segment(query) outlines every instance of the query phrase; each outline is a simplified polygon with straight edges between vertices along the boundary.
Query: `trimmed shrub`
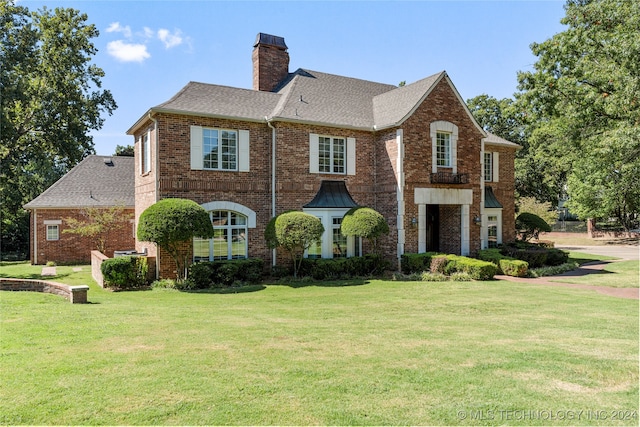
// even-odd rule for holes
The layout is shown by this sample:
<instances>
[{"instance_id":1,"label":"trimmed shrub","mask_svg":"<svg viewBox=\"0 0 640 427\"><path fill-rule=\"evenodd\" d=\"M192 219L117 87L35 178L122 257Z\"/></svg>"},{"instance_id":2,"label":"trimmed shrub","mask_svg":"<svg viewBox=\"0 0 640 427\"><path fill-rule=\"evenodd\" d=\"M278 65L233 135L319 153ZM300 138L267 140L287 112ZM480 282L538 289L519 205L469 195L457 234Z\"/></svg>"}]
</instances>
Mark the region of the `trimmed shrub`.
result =
<instances>
[{"instance_id":1,"label":"trimmed shrub","mask_svg":"<svg viewBox=\"0 0 640 427\"><path fill-rule=\"evenodd\" d=\"M101 271L103 275L105 286L109 288L121 290L136 289L146 286L147 282L147 278L148 266L146 257L124 256L105 260L101 265Z\"/></svg>"},{"instance_id":2,"label":"trimmed shrub","mask_svg":"<svg viewBox=\"0 0 640 427\"><path fill-rule=\"evenodd\" d=\"M551 232L551 226L543 219L537 215L527 212L523 212L516 217L516 228L519 232L522 238L522 240L527 241L533 238L537 239L540 232Z\"/></svg>"},{"instance_id":3,"label":"trimmed shrub","mask_svg":"<svg viewBox=\"0 0 640 427\"><path fill-rule=\"evenodd\" d=\"M546 264L550 266L557 266L563 264L567 262L569 258L569 253L559 249L553 248L547 250L547 260Z\"/></svg>"},{"instance_id":4,"label":"trimmed shrub","mask_svg":"<svg viewBox=\"0 0 640 427\"><path fill-rule=\"evenodd\" d=\"M534 245L528 245L523 248L521 248L515 245L506 245L502 247L501 253L506 256L525 261L529 264L529 268L536 268L544 266L547 261L548 250Z\"/></svg>"},{"instance_id":5,"label":"trimmed shrub","mask_svg":"<svg viewBox=\"0 0 640 427\"><path fill-rule=\"evenodd\" d=\"M463 256L453 255L447 255L449 262L445 268L445 274L450 275L456 272L463 272L468 274L473 280L488 280L493 278L498 271L498 267L493 263Z\"/></svg>"},{"instance_id":6,"label":"trimmed shrub","mask_svg":"<svg viewBox=\"0 0 640 427\"><path fill-rule=\"evenodd\" d=\"M336 279L358 277L368 277L382 274L386 269L390 268L390 263L379 255L375 254L369 254L362 257L341 258L333 259L315 259L303 258L298 274L302 277L306 276L318 280Z\"/></svg>"},{"instance_id":7,"label":"trimmed shrub","mask_svg":"<svg viewBox=\"0 0 640 427\"><path fill-rule=\"evenodd\" d=\"M431 257L430 270L433 273L444 273L446 268L449 261L446 255L438 255L436 256Z\"/></svg>"},{"instance_id":8,"label":"trimmed shrub","mask_svg":"<svg viewBox=\"0 0 640 427\"><path fill-rule=\"evenodd\" d=\"M248 259L242 259L195 263L190 266L187 282L183 288L188 289L201 289L230 287L237 283L257 283L262 279L264 263L262 259L250 258Z\"/></svg>"},{"instance_id":9,"label":"trimmed shrub","mask_svg":"<svg viewBox=\"0 0 640 427\"><path fill-rule=\"evenodd\" d=\"M488 249L480 250L478 254L478 258L485 261L491 262L498 267L498 273L516 277L526 277L529 265L526 261L519 260L502 254L499 249L495 248Z\"/></svg>"},{"instance_id":10,"label":"trimmed shrub","mask_svg":"<svg viewBox=\"0 0 640 427\"><path fill-rule=\"evenodd\" d=\"M419 254L411 253L406 253L401 256L401 269L404 274L409 274L417 272L420 273L429 270L431 265L431 260L433 256L442 254L434 252L428 252Z\"/></svg>"},{"instance_id":11,"label":"trimmed shrub","mask_svg":"<svg viewBox=\"0 0 640 427\"><path fill-rule=\"evenodd\" d=\"M513 259L505 259L500 260L498 265L500 270L506 275L516 277L525 277L527 276L529 264L525 261Z\"/></svg>"}]
</instances>

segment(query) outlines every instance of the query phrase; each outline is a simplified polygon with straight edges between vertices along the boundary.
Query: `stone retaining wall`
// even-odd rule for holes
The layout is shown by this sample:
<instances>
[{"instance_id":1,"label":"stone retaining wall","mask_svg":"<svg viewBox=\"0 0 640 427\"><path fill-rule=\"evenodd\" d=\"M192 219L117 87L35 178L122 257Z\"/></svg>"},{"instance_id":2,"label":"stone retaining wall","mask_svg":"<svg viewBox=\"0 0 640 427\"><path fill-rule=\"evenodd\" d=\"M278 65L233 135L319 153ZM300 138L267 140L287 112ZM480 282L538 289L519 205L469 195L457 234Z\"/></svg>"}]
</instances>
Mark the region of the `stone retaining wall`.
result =
<instances>
[{"instance_id":1,"label":"stone retaining wall","mask_svg":"<svg viewBox=\"0 0 640 427\"><path fill-rule=\"evenodd\" d=\"M87 294L90 287L86 285L72 286L56 282L40 280L5 278L0 278L0 290L13 291L26 291L50 293L61 296L67 299L73 304L84 303L88 303Z\"/></svg>"}]
</instances>

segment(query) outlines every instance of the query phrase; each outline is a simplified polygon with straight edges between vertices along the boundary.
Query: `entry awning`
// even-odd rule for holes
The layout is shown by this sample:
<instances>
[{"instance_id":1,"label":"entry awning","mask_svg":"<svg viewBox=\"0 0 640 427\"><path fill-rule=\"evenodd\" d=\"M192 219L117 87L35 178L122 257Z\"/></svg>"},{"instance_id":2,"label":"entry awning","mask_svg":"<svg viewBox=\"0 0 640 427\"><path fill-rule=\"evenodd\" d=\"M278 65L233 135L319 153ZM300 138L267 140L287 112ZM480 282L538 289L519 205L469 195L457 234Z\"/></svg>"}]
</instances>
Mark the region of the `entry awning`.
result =
<instances>
[{"instance_id":1,"label":"entry awning","mask_svg":"<svg viewBox=\"0 0 640 427\"><path fill-rule=\"evenodd\" d=\"M484 207L487 208L503 208L503 207L498 200L493 192L492 187L488 186L486 187L485 188L485 200Z\"/></svg>"},{"instance_id":2,"label":"entry awning","mask_svg":"<svg viewBox=\"0 0 640 427\"><path fill-rule=\"evenodd\" d=\"M357 207L358 205L353 199L347 189L345 181L333 181L323 180L319 190L311 202L303 206L305 208L348 208Z\"/></svg>"}]
</instances>

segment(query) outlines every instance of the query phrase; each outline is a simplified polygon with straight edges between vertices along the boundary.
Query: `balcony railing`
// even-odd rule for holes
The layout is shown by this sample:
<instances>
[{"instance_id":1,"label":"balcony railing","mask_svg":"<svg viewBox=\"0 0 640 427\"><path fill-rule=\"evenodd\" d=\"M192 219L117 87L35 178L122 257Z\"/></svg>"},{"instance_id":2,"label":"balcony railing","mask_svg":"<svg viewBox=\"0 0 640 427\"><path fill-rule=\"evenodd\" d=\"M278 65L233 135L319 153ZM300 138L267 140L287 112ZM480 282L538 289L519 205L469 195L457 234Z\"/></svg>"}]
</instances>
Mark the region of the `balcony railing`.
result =
<instances>
[{"instance_id":1,"label":"balcony railing","mask_svg":"<svg viewBox=\"0 0 640 427\"><path fill-rule=\"evenodd\" d=\"M465 173L436 172L431 174L431 183L438 184L468 184L469 180L469 175Z\"/></svg>"}]
</instances>

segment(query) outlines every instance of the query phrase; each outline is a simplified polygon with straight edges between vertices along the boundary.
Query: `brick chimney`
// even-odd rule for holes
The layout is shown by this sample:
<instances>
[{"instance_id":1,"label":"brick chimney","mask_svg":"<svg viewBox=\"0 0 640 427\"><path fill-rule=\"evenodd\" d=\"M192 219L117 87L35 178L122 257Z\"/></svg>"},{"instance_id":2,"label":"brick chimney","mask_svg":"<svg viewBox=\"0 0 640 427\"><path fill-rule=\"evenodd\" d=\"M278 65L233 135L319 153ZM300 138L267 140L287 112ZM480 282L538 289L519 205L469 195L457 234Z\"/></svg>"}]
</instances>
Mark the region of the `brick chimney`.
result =
<instances>
[{"instance_id":1,"label":"brick chimney","mask_svg":"<svg viewBox=\"0 0 640 427\"><path fill-rule=\"evenodd\" d=\"M253 66L253 89L261 91L272 91L288 76L289 56L284 38L263 33L258 33L252 54Z\"/></svg>"}]
</instances>

